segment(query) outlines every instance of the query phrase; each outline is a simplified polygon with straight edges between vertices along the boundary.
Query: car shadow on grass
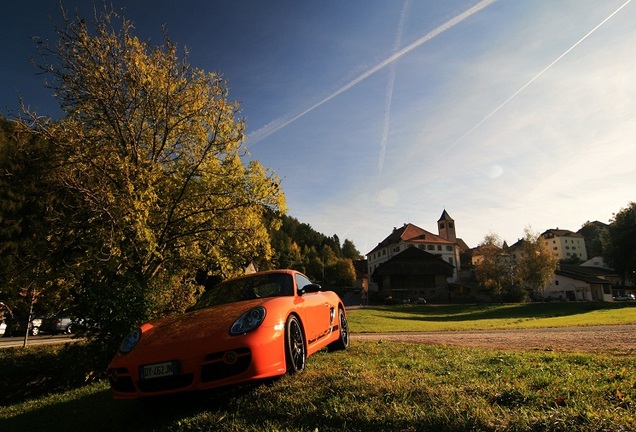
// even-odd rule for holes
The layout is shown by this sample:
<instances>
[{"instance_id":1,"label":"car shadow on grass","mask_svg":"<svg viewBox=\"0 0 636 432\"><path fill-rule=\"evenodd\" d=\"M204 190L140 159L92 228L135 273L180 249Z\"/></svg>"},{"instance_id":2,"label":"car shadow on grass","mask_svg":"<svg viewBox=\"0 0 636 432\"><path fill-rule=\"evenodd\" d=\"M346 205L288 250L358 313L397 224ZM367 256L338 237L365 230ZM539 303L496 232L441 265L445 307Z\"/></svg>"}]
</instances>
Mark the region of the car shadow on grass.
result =
<instances>
[{"instance_id":1,"label":"car shadow on grass","mask_svg":"<svg viewBox=\"0 0 636 432\"><path fill-rule=\"evenodd\" d=\"M398 311L405 314L405 316L398 316L391 314L390 318L395 320L441 322L466 321L474 321L490 319L531 319L561 317L581 314L602 309L617 309L623 305L608 304L597 302L553 302L550 303L489 304L422 306L409 305L392 307L391 311ZM385 308L378 308L379 312Z\"/></svg>"},{"instance_id":2,"label":"car shadow on grass","mask_svg":"<svg viewBox=\"0 0 636 432\"><path fill-rule=\"evenodd\" d=\"M44 430L48 432L63 431L139 431L178 430L181 419L193 417L206 412L231 412L235 409L233 401L253 390L257 384L225 389L188 393L167 397L151 398L139 400L114 400L110 388L104 388L106 383L102 383L76 397L76 390L65 393L54 399L46 398L24 402L14 407L22 413L11 416L12 405L3 407L4 414L0 416L0 431L13 431Z\"/></svg>"}]
</instances>

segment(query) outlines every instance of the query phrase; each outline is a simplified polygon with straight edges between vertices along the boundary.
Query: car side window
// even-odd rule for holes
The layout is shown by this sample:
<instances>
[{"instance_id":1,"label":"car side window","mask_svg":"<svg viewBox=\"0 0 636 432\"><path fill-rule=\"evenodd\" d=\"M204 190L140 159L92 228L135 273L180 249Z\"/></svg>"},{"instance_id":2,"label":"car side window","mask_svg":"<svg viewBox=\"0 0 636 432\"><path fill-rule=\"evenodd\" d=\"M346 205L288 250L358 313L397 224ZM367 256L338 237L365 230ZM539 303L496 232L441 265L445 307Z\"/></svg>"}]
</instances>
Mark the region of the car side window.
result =
<instances>
[{"instance_id":1,"label":"car side window","mask_svg":"<svg viewBox=\"0 0 636 432\"><path fill-rule=\"evenodd\" d=\"M313 283L310 280L304 276L300 274L296 274L295 279L296 277L296 281L297 287L299 291L306 286Z\"/></svg>"},{"instance_id":2,"label":"car side window","mask_svg":"<svg viewBox=\"0 0 636 432\"><path fill-rule=\"evenodd\" d=\"M255 294L259 297L264 297L285 296L292 295L292 289L291 276L284 274L273 274L260 279L253 289Z\"/></svg>"}]
</instances>

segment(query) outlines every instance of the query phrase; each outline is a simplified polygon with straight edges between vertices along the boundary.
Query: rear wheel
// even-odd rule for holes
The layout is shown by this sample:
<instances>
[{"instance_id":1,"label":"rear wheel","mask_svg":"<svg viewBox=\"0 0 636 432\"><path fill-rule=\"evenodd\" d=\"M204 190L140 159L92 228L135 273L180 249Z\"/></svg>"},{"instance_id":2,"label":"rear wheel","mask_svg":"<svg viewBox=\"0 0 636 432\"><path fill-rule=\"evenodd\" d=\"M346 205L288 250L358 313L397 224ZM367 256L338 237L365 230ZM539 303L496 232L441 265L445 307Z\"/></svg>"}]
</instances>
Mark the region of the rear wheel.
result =
<instances>
[{"instance_id":1,"label":"rear wheel","mask_svg":"<svg viewBox=\"0 0 636 432\"><path fill-rule=\"evenodd\" d=\"M40 334L39 327L35 326L31 328L31 334L32 336L36 336Z\"/></svg>"},{"instance_id":2,"label":"rear wheel","mask_svg":"<svg viewBox=\"0 0 636 432\"><path fill-rule=\"evenodd\" d=\"M349 346L350 341L350 337L346 315L343 309L339 308L338 318L339 320L339 338L335 341L328 345L329 351L346 350Z\"/></svg>"},{"instance_id":3,"label":"rear wheel","mask_svg":"<svg viewBox=\"0 0 636 432\"><path fill-rule=\"evenodd\" d=\"M306 360L306 352L303 332L299 321L297 317L292 314L288 319L286 325L285 342L286 350L287 372L290 373L296 373L304 371Z\"/></svg>"}]
</instances>

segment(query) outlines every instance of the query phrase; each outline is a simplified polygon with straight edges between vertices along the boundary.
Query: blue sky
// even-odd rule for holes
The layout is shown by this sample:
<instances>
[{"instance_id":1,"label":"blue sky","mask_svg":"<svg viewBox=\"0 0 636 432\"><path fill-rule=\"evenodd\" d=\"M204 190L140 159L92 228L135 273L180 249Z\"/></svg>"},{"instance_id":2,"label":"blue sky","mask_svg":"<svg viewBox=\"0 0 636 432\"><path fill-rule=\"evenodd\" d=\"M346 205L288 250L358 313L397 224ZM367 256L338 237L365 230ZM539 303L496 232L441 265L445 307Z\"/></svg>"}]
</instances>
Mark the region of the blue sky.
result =
<instances>
[{"instance_id":1,"label":"blue sky","mask_svg":"<svg viewBox=\"0 0 636 432\"><path fill-rule=\"evenodd\" d=\"M231 1L113 0L116 9L125 6L127 18L135 23L138 38L160 45L162 24L179 47L189 49L191 63L202 70L220 72L229 82L230 98L241 102L248 129L247 145L252 157L280 175L291 215L325 234L351 239L362 253L368 252L396 227L409 222L436 233L436 222L445 208L456 221L458 236L474 247L490 232L513 244L527 227L539 232L552 228L578 230L586 220L606 221L636 198L636 159L634 155L636 132L636 3L629 0L473 0L425 1L349 0L292 1L254 0ZM37 54L31 35L54 41L53 23L61 23L57 0L25 0L0 6L0 110L6 117L18 111L18 95L41 115L59 115L57 104L28 60ZM90 19L90 1L66 0L64 6Z\"/></svg>"}]
</instances>

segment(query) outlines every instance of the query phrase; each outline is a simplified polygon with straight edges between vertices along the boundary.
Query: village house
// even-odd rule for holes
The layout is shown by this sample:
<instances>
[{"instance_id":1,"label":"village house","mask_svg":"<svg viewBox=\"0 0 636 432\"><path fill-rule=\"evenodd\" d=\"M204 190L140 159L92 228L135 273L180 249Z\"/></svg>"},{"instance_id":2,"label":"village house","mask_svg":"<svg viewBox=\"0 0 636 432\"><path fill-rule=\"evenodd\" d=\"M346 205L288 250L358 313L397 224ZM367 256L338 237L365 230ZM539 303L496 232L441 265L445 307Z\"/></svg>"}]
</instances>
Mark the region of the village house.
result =
<instances>
[{"instance_id":1,"label":"village house","mask_svg":"<svg viewBox=\"0 0 636 432\"><path fill-rule=\"evenodd\" d=\"M390 297L395 300L404 301L430 298L447 299L449 285L458 282L461 266L460 253L468 248L462 240L457 238L455 223L445 209L437 223L439 234L434 234L411 223L407 223L395 229L371 251L367 255L369 282L369 297L379 299Z\"/></svg>"},{"instance_id":2,"label":"village house","mask_svg":"<svg viewBox=\"0 0 636 432\"><path fill-rule=\"evenodd\" d=\"M483 259L480 247L469 249L462 239L457 237L455 222L445 209L437 222L437 235L411 223L405 223L401 228L396 228L372 250L367 255L364 294L376 301L390 298L395 301L402 302L424 299L432 301L467 300L479 301L487 300L488 295L479 285L475 277L475 267ZM633 295L636 291L633 286L623 287L615 272L606 265L601 257L588 258L584 236L580 233L557 228L547 230L540 235L540 239L559 261L559 265L549 286L543 288L542 292L529 292L529 297L563 301L608 301ZM501 249L501 258L508 263L511 281L514 277L517 263L523 256L523 238L509 247L505 241Z\"/></svg>"},{"instance_id":3,"label":"village house","mask_svg":"<svg viewBox=\"0 0 636 432\"><path fill-rule=\"evenodd\" d=\"M573 301L612 301L613 297L612 292L612 287L618 282L615 272L598 267L590 267L575 265L560 264L556 270L551 284L545 288L544 298L548 300Z\"/></svg>"},{"instance_id":4,"label":"village house","mask_svg":"<svg viewBox=\"0 0 636 432\"><path fill-rule=\"evenodd\" d=\"M547 230L540 235L540 236L544 243L553 253L559 260L573 261L585 261L588 259L585 240L582 234L557 228Z\"/></svg>"}]
</instances>

